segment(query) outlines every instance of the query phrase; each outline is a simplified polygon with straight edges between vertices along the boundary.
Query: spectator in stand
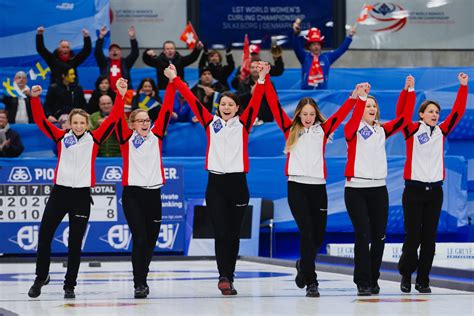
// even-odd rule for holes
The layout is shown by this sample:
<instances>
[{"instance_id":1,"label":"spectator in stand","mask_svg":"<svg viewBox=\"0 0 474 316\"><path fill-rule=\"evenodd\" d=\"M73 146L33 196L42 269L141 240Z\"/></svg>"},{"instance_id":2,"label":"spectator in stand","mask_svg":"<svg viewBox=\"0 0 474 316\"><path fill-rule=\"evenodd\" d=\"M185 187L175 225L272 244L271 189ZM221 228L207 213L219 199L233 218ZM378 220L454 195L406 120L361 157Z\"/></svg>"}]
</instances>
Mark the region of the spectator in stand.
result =
<instances>
[{"instance_id":1,"label":"spectator in stand","mask_svg":"<svg viewBox=\"0 0 474 316\"><path fill-rule=\"evenodd\" d=\"M99 100L99 104L100 110L91 114L90 119L90 124L91 130L96 130L109 115L111 113L114 102L111 97L107 95L102 95ZM118 142L116 133L113 133L100 147L99 145L98 154L99 157L121 157L120 146Z\"/></svg>"},{"instance_id":2,"label":"spectator in stand","mask_svg":"<svg viewBox=\"0 0 474 316\"><path fill-rule=\"evenodd\" d=\"M61 40L57 48L52 53L45 47L43 34L46 29L42 26L37 28L36 43L36 47L37 51L46 62L51 71L50 84L62 81L61 70L62 69L68 66L73 68L77 75L77 67L84 62L91 52L92 47L90 35L87 29L82 29L82 33L84 38L84 45L82 50L76 55L74 53L71 49L69 40ZM77 83L78 79L76 79Z\"/></svg>"},{"instance_id":3,"label":"spectator in stand","mask_svg":"<svg viewBox=\"0 0 474 316\"><path fill-rule=\"evenodd\" d=\"M154 80L151 78L144 78L139 85L137 90L137 94L133 97L132 102L132 111L139 108L142 109L147 110L150 118L153 122L155 121L161 108L162 101L158 93Z\"/></svg>"},{"instance_id":4,"label":"spectator in stand","mask_svg":"<svg viewBox=\"0 0 474 316\"><path fill-rule=\"evenodd\" d=\"M199 62L199 71L206 68L210 70L213 77L224 87L227 92L230 88L228 82L229 77L235 69L235 63L232 54L231 47L229 46L226 51L226 57L227 65L224 66L222 63L222 55L216 50L208 51L205 46Z\"/></svg>"},{"instance_id":5,"label":"spectator in stand","mask_svg":"<svg viewBox=\"0 0 474 316\"><path fill-rule=\"evenodd\" d=\"M253 95L256 84L259 77L259 63L261 62L256 60L251 62L250 69L250 76L244 80L240 82L237 91L237 95L241 102L243 109L245 109L249 103ZM255 124L258 125L262 124L265 122L272 122L274 119L269 106L266 96L264 95L262 99L261 103ZM270 82L270 84L274 84Z\"/></svg>"},{"instance_id":6,"label":"spectator in stand","mask_svg":"<svg viewBox=\"0 0 474 316\"><path fill-rule=\"evenodd\" d=\"M330 66L342 55L346 52L352 42L352 38L356 31L355 27L352 27L348 35L340 46L335 50L330 52L322 53L322 49L324 42L324 36L322 36L320 30L314 27L309 30L306 40L305 46L303 47L302 39L298 37L301 31L301 20L297 19L293 25L294 34L293 41L293 47L296 55L302 66L302 74L301 89L326 89L328 86L328 82ZM310 51L305 53L305 48Z\"/></svg>"},{"instance_id":7,"label":"spectator in stand","mask_svg":"<svg viewBox=\"0 0 474 316\"><path fill-rule=\"evenodd\" d=\"M271 65L270 76L274 76L274 77L283 75L284 69L284 65L282 57L282 48L278 45L273 45L270 51L272 55L274 61L274 65ZM261 61L261 55L260 57L261 47L257 44L251 44L249 47L250 56L251 58L251 62L257 61ZM241 68L239 66L231 83L233 88L237 90L240 82L240 76Z\"/></svg>"},{"instance_id":8,"label":"spectator in stand","mask_svg":"<svg viewBox=\"0 0 474 316\"><path fill-rule=\"evenodd\" d=\"M191 122L196 123L199 121L197 119L192 112L188 103L184 97L178 92L176 92L174 103L172 116L171 117L170 124L179 123L187 123ZM188 85L186 81L182 81L187 85Z\"/></svg>"},{"instance_id":9,"label":"spectator in stand","mask_svg":"<svg viewBox=\"0 0 474 316\"><path fill-rule=\"evenodd\" d=\"M21 141L19 134L10 128L7 117L7 110L0 110L0 157L18 157L22 153L24 148Z\"/></svg>"},{"instance_id":10,"label":"spectator in stand","mask_svg":"<svg viewBox=\"0 0 474 316\"><path fill-rule=\"evenodd\" d=\"M30 107L29 108L30 98L30 89L27 84L27 77L26 72L20 71L15 74L14 81L14 91L17 95L16 97L6 94L0 96L0 101L4 103L8 116L8 122L11 124L15 124L34 123Z\"/></svg>"},{"instance_id":11,"label":"spectator in stand","mask_svg":"<svg viewBox=\"0 0 474 316\"><path fill-rule=\"evenodd\" d=\"M200 80L198 82L191 90L193 93L205 107L210 113L214 114L217 107L217 101L219 94L225 91L225 87L217 81L215 81L213 77L210 69L206 67L199 69ZM214 103L216 105L214 108Z\"/></svg>"},{"instance_id":12,"label":"spectator in stand","mask_svg":"<svg viewBox=\"0 0 474 316\"><path fill-rule=\"evenodd\" d=\"M79 108L85 110L87 107L82 87L76 83L76 75L73 67L61 69L61 76L62 80L60 82L54 83L49 86L44 105L46 116L50 122L55 123L62 114L70 112L73 108Z\"/></svg>"},{"instance_id":13,"label":"spectator in stand","mask_svg":"<svg viewBox=\"0 0 474 316\"><path fill-rule=\"evenodd\" d=\"M115 90L115 83L120 78L128 79L128 89L132 89L131 70L139 55L139 50L136 38L136 31L134 26L129 27L128 33L130 40L130 44L131 50L129 55L123 59L122 54L122 48L116 43L112 43L109 47L109 55L108 59L103 52L104 37L107 33L107 29L104 25L100 30L98 39L97 40L94 52L95 58L100 69L101 74L109 77L111 87Z\"/></svg>"},{"instance_id":14,"label":"spectator in stand","mask_svg":"<svg viewBox=\"0 0 474 316\"><path fill-rule=\"evenodd\" d=\"M166 41L163 45L163 52L158 56L155 51L150 49L146 49L143 54L143 62L147 65L156 68L157 78L158 90L165 90L169 80L164 75L164 69L172 64L177 68L178 76L184 80L184 68L195 62L198 58L203 46L201 40L197 43L193 51L189 55L183 56L178 52L176 51L176 47L174 41Z\"/></svg>"},{"instance_id":15,"label":"spectator in stand","mask_svg":"<svg viewBox=\"0 0 474 316\"><path fill-rule=\"evenodd\" d=\"M98 77L95 83L95 89L92 93L90 100L89 98L88 106L87 110L89 114L99 111L99 100L102 95L107 95L114 101L117 94L112 90L108 76L102 75Z\"/></svg>"}]
</instances>

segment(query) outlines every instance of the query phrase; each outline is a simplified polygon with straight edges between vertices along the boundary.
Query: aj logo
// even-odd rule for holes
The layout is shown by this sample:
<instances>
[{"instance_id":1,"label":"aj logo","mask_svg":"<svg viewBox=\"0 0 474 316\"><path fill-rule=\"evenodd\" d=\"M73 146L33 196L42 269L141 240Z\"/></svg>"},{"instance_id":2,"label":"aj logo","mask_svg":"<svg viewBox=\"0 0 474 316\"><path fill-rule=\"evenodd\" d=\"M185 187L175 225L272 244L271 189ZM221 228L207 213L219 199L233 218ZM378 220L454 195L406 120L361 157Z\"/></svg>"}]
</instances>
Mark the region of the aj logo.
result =
<instances>
[{"instance_id":1,"label":"aj logo","mask_svg":"<svg viewBox=\"0 0 474 316\"><path fill-rule=\"evenodd\" d=\"M28 168L26 167L13 167L11 170L8 181L11 182L30 182L32 181L32 177L30 172Z\"/></svg>"},{"instance_id":2,"label":"aj logo","mask_svg":"<svg viewBox=\"0 0 474 316\"><path fill-rule=\"evenodd\" d=\"M422 145L428 142L430 139L427 133L425 132L419 135L418 136L419 143Z\"/></svg>"},{"instance_id":3,"label":"aj logo","mask_svg":"<svg viewBox=\"0 0 474 316\"><path fill-rule=\"evenodd\" d=\"M24 226L19 229L16 236L9 238L9 242L10 241L18 245L21 249L29 251L32 250L37 250L38 242L39 225L34 225L32 226Z\"/></svg>"},{"instance_id":4,"label":"aj logo","mask_svg":"<svg viewBox=\"0 0 474 316\"><path fill-rule=\"evenodd\" d=\"M54 237L55 238L53 239L62 244L66 247L68 247L69 236L70 226L66 227L61 235ZM86 229L84 233L81 246L81 250L83 250L86 242L90 227L90 224L87 224Z\"/></svg>"},{"instance_id":5,"label":"aj logo","mask_svg":"<svg viewBox=\"0 0 474 316\"><path fill-rule=\"evenodd\" d=\"M66 148L68 148L76 144L77 142L77 140L75 136L73 135L71 135L64 138L64 144Z\"/></svg>"},{"instance_id":6,"label":"aj logo","mask_svg":"<svg viewBox=\"0 0 474 316\"><path fill-rule=\"evenodd\" d=\"M365 139L368 139L373 133L371 129L368 126L364 126L363 128L359 130L360 135Z\"/></svg>"},{"instance_id":7,"label":"aj logo","mask_svg":"<svg viewBox=\"0 0 474 316\"><path fill-rule=\"evenodd\" d=\"M160 248L163 249L172 249L174 245L177 235L179 228L179 224L162 224L160 228L160 232L158 240L156 245Z\"/></svg>"},{"instance_id":8,"label":"aj logo","mask_svg":"<svg viewBox=\"0 0 474 316\"><path fill-rule=\"evenodd\" d=\"M99 238L101 240L107 243L115 249L123 249L128 250L132 239L130 231L128 225L114 225L109 229L108 234Z\"/></svg>"},{"instance_id":9,"label":"aj logo","mask_svg":"<svg viewBox=\"0 0 474 316\"><path fill-rule=\"evenodd\" d=\"M143 137L139 135L136 135L132 141L133 144L136 149L138 149L145 141Z\"/></svg>"},{"instance_id":10,"label":"aj logo","mask_svg":"<svg viewBox=\"0 0 474 316\"><path fill-rule=\"evenodd\" d=\"M222 123L218 118L212 125L215 133L218 133L223 127Z\"/></svg>"}]
</instances>

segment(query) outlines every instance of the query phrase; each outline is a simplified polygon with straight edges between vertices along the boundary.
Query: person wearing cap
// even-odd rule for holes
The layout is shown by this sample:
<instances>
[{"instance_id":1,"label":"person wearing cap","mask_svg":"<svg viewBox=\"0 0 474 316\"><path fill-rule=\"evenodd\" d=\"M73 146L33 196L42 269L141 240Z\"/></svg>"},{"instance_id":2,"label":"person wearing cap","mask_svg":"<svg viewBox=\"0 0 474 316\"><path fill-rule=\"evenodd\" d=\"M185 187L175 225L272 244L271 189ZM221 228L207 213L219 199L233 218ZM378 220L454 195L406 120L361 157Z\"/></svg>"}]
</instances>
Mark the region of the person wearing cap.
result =
<instances>
[{"instance_id":1,"label":"person wearing cap","mask_svg":"<svg viewBox=\"0 0 474 316\"><path fill-rule=\"evenodd\" d=\"M273 45L270 51L272 55L274 61L274 65L271 65L270 76L274 77L283 75L284 69L284 65L282 57L282 48L278 45ZM260 55L261 49L260 45L256 44L252 44L249 46L249 50L251 62L257 61L261 61L261 57ZM238 67L234 78L233 78L231 83L233 88L237 90L240 82L240 77L241 67Z\"/></svg>"},{"instance_id":2,"label":"person wearing cap","mask_svg":"<svg viewBox=\"0 0 474 316\"><path fill-rule=\"evenodd\" d=\"M106 26L103 26L100 30L94 51L94 55L100 70L101 75L108 75L110 82L110 86L113 90L116 86L116 83L119 78L123 78L128 80L128 89L132 88L131 70L139 55L139 50L136 38L136 31L134 26L129 27L128 33L130 40L130 44L131 50L129 55L123 59L122 54L122 50L119 44L113 42L109 47L109 58L105 57L103 51L104 37L108 31Z\"/></svg>"},{"instance_id":3,"label":"person wearing cap","mask_svg":"<svg viewBox=\"0 0 474 316\"><path fill-rule=\"evenodd\" d=\"M302 77L301 88L310 90L313 89L326 89L328 86L329 73L330 67L338 58L346 52L352 42L352 38L356 31L354 27L350 30L349 34L338 48L333 51L322 53L322 49L324 42L324 37L318 28L314 27L309 29L306 39L306 43L304 47L302 41L298 36L301 31L300 20L297 20L293 25L294 34L293 43L293 48L298 59L302 66ZM308 52L305 51L306 48Z\"/></svg>"},{"instance_id":4,"label":"person wearing cap","mask_svg":"<svg viewBox=\"0 0 474 316\"><path fill-rule=\"evenodd\" d=\"M61 70L69 66L73 68L75 73L77 74L77 67L85 61L89 55L92 49L91 39L87 29L82 29L82 32L84 40L84 45L82 50L76 55L71 49L69 40L60 40L58 47L51 53L45 46L43 33L45 32L45 28L41 26L37 28L36 41L36 49L40 56L44 59L51 71L50 82L51 84L62 81ZM78 78L75 79L78 83Z\"/></svg>"},{"instance_id":5,"label":"person wearing cap","mask_svg":"<svg viewBox=\"0 0 474 316\"><path fill-rule=\"evenodd\" d=\"M199 68L199 76L200 78L198 82L191 90L194 94L210 113L214 114L217 107L217 99L220 93L226 91L225 87L219 82L215 80L209 67Z\"/></svg>"},{"instance_id":6,"label":"person wearing cap","mask_svg":"<svg viewBox=\"0 0 474 316\"><path fill-rule=\"evenodd\" d=\"M231 47L229 46L226 51L226 57L227 65L222 65L222 56L219 51L215 50L208 51L206 47L203 48L203 53L201 56L199 63L199 70L206 68L208 68L215 79L224 87L226 91L230 89L228 82L229 77L235 69L235 63L232 54Z\"/></svg>"},{"instance_id":7,"label":"person wearing cap","mask_svg":"<svg viewBox=\"0 0 474 316\"><path fill-rule=\"evenodd\" d=\"M156 68L158 89L161 90L165 90L168 83L168 78L164 75L164 71L171 63L175 66L179 77L184 80L184 68L192 64L199 58L203 45L201 41L198 42L193 50L190 54L184 56L177 52L175 43L172 41L165 41L163 45L163 52L158 55L154 50L146 49L142 55L143 61L148 66Z\"/></svg>"}]
</instances>

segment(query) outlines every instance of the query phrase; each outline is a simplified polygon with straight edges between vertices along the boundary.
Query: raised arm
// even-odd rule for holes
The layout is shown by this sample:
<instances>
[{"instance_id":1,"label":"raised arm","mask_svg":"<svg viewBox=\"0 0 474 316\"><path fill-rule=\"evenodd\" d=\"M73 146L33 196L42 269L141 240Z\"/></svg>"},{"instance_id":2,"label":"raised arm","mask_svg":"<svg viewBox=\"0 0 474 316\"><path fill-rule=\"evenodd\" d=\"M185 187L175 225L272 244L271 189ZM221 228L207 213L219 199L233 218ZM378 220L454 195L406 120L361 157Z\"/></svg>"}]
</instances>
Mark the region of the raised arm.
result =
<instances>
[{"instance_id":1,"label":"raised arm","mask_svg":"<svg viewBox=\"0 0 474 316\"><path fill-rule=\"evenodd\" d=\"M353 109L357 102L361 102L366 103L357 96L356 89L352 94L335 113L328 118L325 122L320 125L324 131L326 136L328 136L335 131L344 120L352 109Z\"/></svg>"},{"instance_id":2,"label":"raised arm","mask_svg":"<svg viewBox=\"0 0 474 316\"><path fill-rule=\"evenodd\" d=\"M30 101L33 118L35 122L39 128L48 138L52 139L56 143L60 141L64 135L66 131L61 130L49 121L47 119L44 113L39 96L41 94L42 90L41 86L36 85L31 88L31 101Z\"/></svg>"},{"instance_id":3,"label":"raised arm","mask_svg":"<svg viewBox=\"0 0 474 316\"><path fill-rule=\"evenodd\" d=\"M125 58L125 62L127 66L131 69L138 58L139 56L139 50L138 43L136 39L136 31L134 26L131 26L128 31L129 39L130 37L131 50L129 55Z\"/></svg>"},{"instance_id":4,"label":"raised arm","mask_svg":"<svg viewBox=\"0 0 474 316\"><path fill-rule=\"evenodd\" d=\"M142 59L145 64L151 67L155 67L155 68L159 66L158 56L156 55L155 51L150 49L146 49L143 53L142 55Z\"/></svg>"},{"instance_id":5,"label":"raised arm","mask_svg":"<svg viewBox=\"0 0 474 316\"><path fill-rule=\"evenodd\" d=\"M107 139L111 134L116 126L121 116L123 116L124 104L124 97L128 87L127 80L120 78L117 82L116 86L118 91L119 91L119 95L116 96L112 110L108 117L104 120L98 128L91 132L95 142L100 145L107 140Z\"/></svg>"},{"instance_id":6,"label":"raised arm","mask_svg":"<svg viewBox=\"0 0 474 316\"><path fill-rule=\"evenodd\" d=\"M265 95L269 105L270 109L275 120L278 125L284 134L286 139L288 137L292 122L291 118L287 114L282 107L279 101L275 90L270 80L266 80L264 86L265 84Z\"/></svg>"},{"instance_id":7,"label":"raised arm","mask_svg":"<svg viewBox=\"0 0 474 316\"><path fill-rule=\"evenodd\" d=\"M349 37L346 37L339 47L335 50L330 52L324 53L328 58L329 59L331 64L333 63L341 56L347 51L352 41L352 37L348 36Z\"/></svg>"},{"instance_id":8,"label":"raised arm","mask_svg":"<svg viewBox=\"0 0 474 316\"><path fill-rule=\"evenodd\" d=\"M161 109L151 131L155 134L158 138L163 139L170 119L173 111L174 101L175 99L176 89L172 83L173 79L171 79L167 86L164 97L164 101ZM171 66L164 70L166 72L173 71ZM170 70L167 69L170 68Z\"/></svg>"},{"instance_id":9,"label":"raised arm","mask_svg":"<svg viewBox=\"0 0 474 316\"><path fill-rule=\"evenodd\" d=\"M48 66L51 60L54 56L45 46L44 41L44 37L43 32L44 34L45 28L41 26L37 28L36 41L36 49L39 54L46 62L47 62Z\"/></svg>"},{"instance_id":10,"label":"raised arm","mask_svg":"<svg viewBox=\"0 0 474 316\"><path fill-rule=\"evenodd\" d=\"M198 59L202 49L203 45L203 44L199 41L191 53L187 55L182 57L182 62L184 67L185 67L193 63Z\"/></svg>"},{"instance_id":11,"label":"raised arm","mask_svg":"<svg viewBox=\"0 0 474 316\"><path fill-rule=\"evenodd\" d=\"M262 100L265 89L265 85L264 87L265 80L269 80L270 65L268 63L260 62L258 67L259 71L259 79L258 79L251 99L245 110L244 110L240 116L240 121L249 133L257 117Z\"/></svg>"},{"instance_id":12,"label":"raised arm","mask_svg":"<svg viewBox=\"0 0 474 316\"><path fill-rule=\"evenodd\" d=\"M104 37L106 34L108 30L107 30L106 26L102 26L99 32L99 35L97 40L96 43L94 51L94 56L99 67L102 72L105 69L107 65L107 61L106 57L103 52Z\"/></svg>"},{"instance_id":13,"label":"raised arm","mask_svg":"<svg viewBox=\"0 0 474 316\"><path fill-rule=\"evenodd\" d=\"M385 132L386 138L388 138L407 126L411 121L413 114L416 98L414 90L414 86L415 80L411 75L406 78L404 89L401 92L397 101L396 110L396 118L390 121L383 124L382 126Z\"/></svg>"},{"instance_id":14,"label":"raised arm","mask_svg":"<svg viewBox=\"0 0 474 316\"><path fill-rule=\"evenodd\" d=\"M451 112L445 120L439 125L444 135L447 136L453 129L457 124L464 114L466 109L468 92L468 75L464 73L459 73L458 77L460 84L457 95L456 99Z\"/></svg>"},{"instance_id":15,"label":"raised arm","mask_svg":"<svg viewBox=\"0 0 474 316\"><path fill-rule=\"evenodd\" d=\"M87 29L83 29L82 32L84 40L84 42L83 49L74 57L73 62L74 66L78 66L84 62L90 54L92 49L92 44L91 39L89 33Z\"/></svg>"},{"instance_id":16,"label":"raised arm","mask_svg":"<svg viewBox=\"0 0 474 316\"><path fill-rule=\"evenodd\" d=\"M299 61L302 66L304 64L305 56L306 56L302 41L299 35L301 31L301 20L298 18L293 24L293 30L292 45L295 53Z\"/></svg>"},{"instance_id":17,"label":"raised arm","mask_svg":"<svg viewBox=\"0 0 474 316\"><path fill-rule=\"evenodd\" d=\"M361 101L362 102L357 102L351 118L347 123L344 128L344 135L347 141L351 140L356 134L365 109L366 104L367 96L370 90L370 84L366 83L361 83L356 86L356 93Z\"/></svg>"},{"instance_id":18,"label":"raised arm","mask_svg":"<svg viewBox=\"0 0 474 316\"><path fill-rule=\"evenodd\" d=\"M223 66L225 75L226 79L227 78L231 75L235 68L235 62L232 54L232 50L230 44L226 51L226 59L227 65Z\"/></svg>"}]
</instances>

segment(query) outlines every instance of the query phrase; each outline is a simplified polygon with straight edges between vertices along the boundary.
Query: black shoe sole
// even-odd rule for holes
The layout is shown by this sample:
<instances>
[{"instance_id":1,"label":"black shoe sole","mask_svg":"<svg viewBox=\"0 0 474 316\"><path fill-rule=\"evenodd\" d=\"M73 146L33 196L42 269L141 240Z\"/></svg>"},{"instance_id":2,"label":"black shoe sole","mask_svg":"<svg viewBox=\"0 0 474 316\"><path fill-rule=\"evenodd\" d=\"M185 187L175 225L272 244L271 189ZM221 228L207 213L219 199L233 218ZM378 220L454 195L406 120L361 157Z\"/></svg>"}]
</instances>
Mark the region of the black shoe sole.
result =
<instances>
[{"instance_id":1,"label":"black shoe sole","mask_svg":"<svg viewBox=\"0 0 474 316\"><path fill-rule=\"evenodd\" d=\"M312 294L308 293L307 292L306 297L320 297L320 293L310 293Z\"/></svg>"},{"instance_id":2,"label":"black shoe sole","mask_svg":"<svg viewBox=\"0 0 474 316\"><path fill-rule=\"evenodd\" d=\"M41 290L42 286L44 286L48 284L49 284L50 280L50 276L48 275L46 279L40 287L38 291L38 294L36 295L32 295L30 294L31 288L30 289L28 293L28 296L31 298L36 298L40 296L41 294Z\"/></svg>"},{"instance_id":3,"label":"black shoe sole","mask_svg":"<svg viewBox=\"0 0 474 316\"><path fill-rule=\"evenodd\" d=\"M431 294L431 289L428 287L429 288L425 288L415 285L415 289L420 293L425 294Z\"/></svg>"},{"instance_id":4,"label":"black shoe sole","mask_svg":"<svg viewBox=\"0 0 474 316\"><path fill-rule=\"evenodd\" d=\"M295 282L298 288L302 288L301 289L305 287L305 281L301 275L302 275L301 267L299 263L300 263L300 260L297 260L295 265L297 272L297 274L295 278Z\"/></svg>"}]
</instances>

